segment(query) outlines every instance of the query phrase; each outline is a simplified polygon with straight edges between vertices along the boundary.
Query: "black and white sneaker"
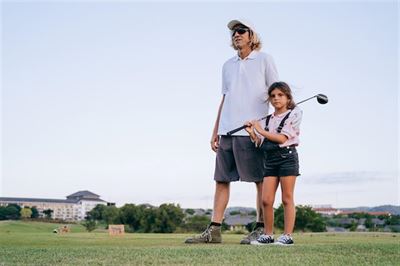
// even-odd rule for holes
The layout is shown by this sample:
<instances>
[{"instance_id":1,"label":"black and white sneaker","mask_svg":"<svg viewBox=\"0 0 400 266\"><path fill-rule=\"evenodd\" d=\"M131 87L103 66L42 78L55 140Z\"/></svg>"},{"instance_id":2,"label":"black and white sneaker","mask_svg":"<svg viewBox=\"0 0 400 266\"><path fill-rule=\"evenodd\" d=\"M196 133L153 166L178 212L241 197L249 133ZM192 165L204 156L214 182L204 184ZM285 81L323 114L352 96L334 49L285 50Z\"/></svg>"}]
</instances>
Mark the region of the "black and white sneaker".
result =
<instances>
[{"instance_id":1,"label":"black and white sneaker","mask_svg":"<svg viewBox=\"0 0 400 266\"><path fill-rule=\"evenodd\" d=\"M293 238L289 235L284 234L282 235L278 238L276 243L274 244L286 246L290 246L294 244Z\"/></svg>"},{"instance_id":2,"label":"black and white sneaker","mask_svg":"<svg viewBox=\"0 0 400 266\"><path fill-rule=\"evenodd\" d=\"M272 244L274 243L274 239L273 235L269 235L263 234L256 239L258 240L254 240L249 243L252 245L265 245Z\"/></svg>"}]
</instances>

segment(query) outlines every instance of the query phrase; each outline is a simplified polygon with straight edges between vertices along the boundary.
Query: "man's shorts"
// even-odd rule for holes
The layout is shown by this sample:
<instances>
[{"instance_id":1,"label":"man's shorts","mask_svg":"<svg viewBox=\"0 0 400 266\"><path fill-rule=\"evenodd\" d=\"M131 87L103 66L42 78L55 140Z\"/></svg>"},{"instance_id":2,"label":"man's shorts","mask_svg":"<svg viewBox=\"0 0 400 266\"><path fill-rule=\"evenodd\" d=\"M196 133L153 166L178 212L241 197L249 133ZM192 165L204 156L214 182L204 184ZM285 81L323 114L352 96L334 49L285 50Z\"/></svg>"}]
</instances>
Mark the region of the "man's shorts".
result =
<instances>
[{"instance_id":1,"label":"man's shorts","mask_svg":"<svg viewBox=\"0 0 400 266\"><path fill-rule=\"evenodd\" d=\"M218 150L217 149L216 163L214 175L214 180L220 182L232 182L236 181L255 182L261 182L263 179L263 151L255 147L255 145L248 136L221 136L220 138Z\"/></svg>"},{"instance_id":2,"label":"man's shorts","mask_svg":"<svg viewBox=\"0 0 400 266\"><path fill-rule=\"evenodd\" d=\"M265 151L264 172L264 176L275 176L279 177L288 176L299 176L299 163L298 154L295 147L286 147L275 150L269 151Z\"/></svg>"}]
</instances>

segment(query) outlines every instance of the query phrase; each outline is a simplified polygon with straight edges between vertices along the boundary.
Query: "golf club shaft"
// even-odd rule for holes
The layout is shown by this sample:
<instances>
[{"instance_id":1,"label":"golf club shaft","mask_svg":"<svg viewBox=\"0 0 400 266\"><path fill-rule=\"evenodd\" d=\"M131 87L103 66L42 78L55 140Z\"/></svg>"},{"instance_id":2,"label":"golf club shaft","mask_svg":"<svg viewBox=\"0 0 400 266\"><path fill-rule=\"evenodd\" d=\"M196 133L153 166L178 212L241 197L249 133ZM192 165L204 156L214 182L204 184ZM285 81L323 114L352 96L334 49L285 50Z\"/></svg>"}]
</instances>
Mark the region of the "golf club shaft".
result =
<instances>
[{"instance_id":1,"label":"golf club shaft","mask_svg":"<svg viewBox=\"0 0 400 266\"><path fill-rule=\"evenodd\" d=\"M228 132L227 133L228 136L230 136L235 133L246 128L247 126L248 125L244 125L240 127L239 127ZM318 96L319 95L316 95L301 101L295 104L297 105L305 102ZM257 120L258 121L262 121L260 120L266 119L267 116L263 117Z\"/></svg>"}]
</instances>

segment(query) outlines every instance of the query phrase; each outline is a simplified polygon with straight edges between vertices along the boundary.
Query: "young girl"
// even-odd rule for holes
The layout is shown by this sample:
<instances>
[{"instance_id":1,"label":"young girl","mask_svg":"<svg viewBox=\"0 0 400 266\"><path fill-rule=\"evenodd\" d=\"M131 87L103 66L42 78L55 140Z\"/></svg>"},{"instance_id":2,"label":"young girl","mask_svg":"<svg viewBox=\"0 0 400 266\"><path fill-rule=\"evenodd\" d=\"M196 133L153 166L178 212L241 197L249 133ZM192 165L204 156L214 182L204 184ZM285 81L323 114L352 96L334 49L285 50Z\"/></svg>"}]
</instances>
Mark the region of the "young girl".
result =
<instances>
[{"instance_id":1,"label":"young girl","mask_svg":"<svg viewBox=\"0 0 400 266\"><path fill-rule=\"evenodd\" d=\"M250 244L261 245L274 243L284 245L293 245L292 233L294 228L295 218L295 206L293 196L296 178L299 174L299 164L298 155L295 147L299 144L299 127L302 115L302 111L294 103L290 88L285 82L276 82L271 85L268 91L268 97L267 104L270 102L275 109L274 113L267 117L264 129L256 119L245 124L249 126L246 129L254 143L263 150L265 155L264 166L264 175L262 195L264 214L264 234L257 239ZM273 234L274 214L273 203L274 205L275 195L280 182L282 194L282 200L284 207L284 232L275 243Z\"/></svg>"}]
</instances>

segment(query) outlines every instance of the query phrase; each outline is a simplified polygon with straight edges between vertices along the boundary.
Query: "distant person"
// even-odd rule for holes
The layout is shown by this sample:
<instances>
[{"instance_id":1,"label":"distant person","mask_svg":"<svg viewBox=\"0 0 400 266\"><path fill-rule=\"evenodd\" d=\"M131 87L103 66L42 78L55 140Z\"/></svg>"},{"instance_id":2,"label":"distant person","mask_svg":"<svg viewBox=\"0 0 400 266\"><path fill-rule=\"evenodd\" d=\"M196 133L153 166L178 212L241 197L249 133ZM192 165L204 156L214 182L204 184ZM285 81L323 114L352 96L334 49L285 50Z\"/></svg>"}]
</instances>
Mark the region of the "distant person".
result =
<instances>
[{"instance_id":1,"label":"distant person","mask_svg":"<svg viewBox=\"0 0 400 266\"><path fill-rule=\"evenodd\" d=\"M295 206L293 197L296 178L299 174L299 161L296 147L299 143L300 125L302 116L302 112L294 103L290 87L285 82L277 82L272 84L268 91L268 100L266 105L270 103L275 109L274 113L268 116L265 123L265 130L256 119L246 124L250 127L245 128L252 140L265 152L264 176L262 194L263 209L265 226L263 234L255 240L251 240L251 244L260 245L271 244L275 242L273 234L274 216L274 211L273 206L277 189L279 184L281 185L282 196L282 200L284 208L284 232L277 240L276 244L287 245L293 245L294 243L292 236L295 222Z\"/></svg>"},{"instance_id":2,"label":"distant person","mask_svg":"<svg viewBox=\"0 0 400 266\"><path fill-rule=\"evenodd\" d=\"M213 212L211 222L202 234L186 239L185 243L221 243L221 225L229 199L230 189L230 183L237 181L252 182L256 183L257 196L256 200L257 214L257 223L253 231L239 243L250 244L251 240L256 240L264 231L261 194L263 175L263 152L256 147L245 130L240 131L231 136L227 136L227 132L242 125L246 121L268 114L268 105L264 102L270 85L279 79L274 60L270 55L260 52L261 42L255 29L251 24L243 20L232 20L227 25L231 33L231 44L238 54L224 63L222 71L222 98L219 108L211 139L211 149L216 152L216 161L214 179L216 183Z\"/></svg>"}]
</instances>

